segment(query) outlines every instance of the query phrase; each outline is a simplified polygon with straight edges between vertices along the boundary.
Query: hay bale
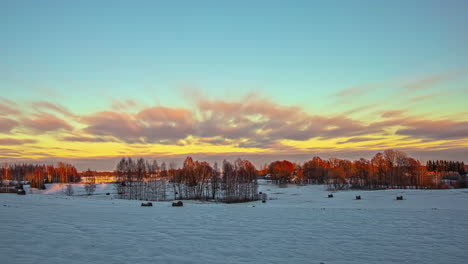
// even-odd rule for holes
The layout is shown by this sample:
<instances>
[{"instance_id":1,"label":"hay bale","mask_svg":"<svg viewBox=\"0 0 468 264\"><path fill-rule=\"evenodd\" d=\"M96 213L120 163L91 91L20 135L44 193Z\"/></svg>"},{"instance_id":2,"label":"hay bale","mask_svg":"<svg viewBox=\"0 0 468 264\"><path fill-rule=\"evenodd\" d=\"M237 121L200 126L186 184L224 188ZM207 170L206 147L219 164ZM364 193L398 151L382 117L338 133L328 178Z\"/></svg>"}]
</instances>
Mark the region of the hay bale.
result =
<instances>
[{"instance_id":1,"label":"hay bale","mask_svg":"<svg viewBox=\"0 0 468 264\"><path fill-rule=\"evenodd\" d=\"M183 202L181 201L177 201L179 202L173 202L172 205L174 207L182 207L183 206Z\"/></svg>"}]
</instances>

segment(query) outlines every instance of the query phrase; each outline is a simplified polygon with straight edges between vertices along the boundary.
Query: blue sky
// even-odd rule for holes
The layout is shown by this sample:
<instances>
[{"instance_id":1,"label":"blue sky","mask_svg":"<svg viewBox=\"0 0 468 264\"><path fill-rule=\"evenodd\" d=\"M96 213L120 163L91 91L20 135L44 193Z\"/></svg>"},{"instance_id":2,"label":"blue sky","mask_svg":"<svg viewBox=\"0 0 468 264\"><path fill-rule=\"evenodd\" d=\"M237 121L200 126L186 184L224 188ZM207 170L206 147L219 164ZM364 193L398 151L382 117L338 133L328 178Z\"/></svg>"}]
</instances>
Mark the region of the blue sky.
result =
<instances>
[{"instance_id":1,"label":"blue sky","mask_svg":"<svg viewBox=\"0 0 468 264\"><path fill-rule=\"evenodd\" d=\"M20 97L32 86L44 86L64 94L80 95L87 91L126 97L132 91L138 95L150 89L158 91L156 96L172 102L178 94L167 91L178 86L196 86L212 94L222 95L226 89L244 92L254 89L271 94L275 98L291 104L297 102L297 93L312 97L366 83L374 83L414 75L430 74L465 67L468 57L466 32L468 4L464 1L287 1L231 1L1 1L1 16L2 34L0 38L3 75L9 75L22 81L3 81L2 86L18 91L13 96Z\"/></svg>"}]
</instances>

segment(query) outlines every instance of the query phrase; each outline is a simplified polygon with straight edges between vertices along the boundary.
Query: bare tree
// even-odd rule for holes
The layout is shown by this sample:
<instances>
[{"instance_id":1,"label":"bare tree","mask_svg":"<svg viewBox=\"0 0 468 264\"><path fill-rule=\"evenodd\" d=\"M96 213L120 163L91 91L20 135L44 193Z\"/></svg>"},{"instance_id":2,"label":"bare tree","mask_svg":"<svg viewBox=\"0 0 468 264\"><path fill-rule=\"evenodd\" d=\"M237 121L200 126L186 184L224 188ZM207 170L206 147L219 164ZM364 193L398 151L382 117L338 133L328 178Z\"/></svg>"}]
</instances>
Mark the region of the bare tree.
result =
<instances>
[{"instance_id":1,"label":"bare tree","mask_svg":"<svg viewBox=\"0 0 468 264\"><path fill-rule=\"evenodd\" d=\"M71 184L67 184L65 187L64 192L67 196L72 196L74 194L74 190Z\"/></svg>"},{"instance_id":2,"label":"bare tree","mask_svg":"<svg viewBox=\"0 0 468 264\"><path fill-rule=\"evenodd\" d=\"M89 168L88 170L85 174L87 178L87 182L85 184L85 190L88 195L92 195L95 192L96 188L95 179L93 175L93 173Z\"/></svg>"}]
</instances>

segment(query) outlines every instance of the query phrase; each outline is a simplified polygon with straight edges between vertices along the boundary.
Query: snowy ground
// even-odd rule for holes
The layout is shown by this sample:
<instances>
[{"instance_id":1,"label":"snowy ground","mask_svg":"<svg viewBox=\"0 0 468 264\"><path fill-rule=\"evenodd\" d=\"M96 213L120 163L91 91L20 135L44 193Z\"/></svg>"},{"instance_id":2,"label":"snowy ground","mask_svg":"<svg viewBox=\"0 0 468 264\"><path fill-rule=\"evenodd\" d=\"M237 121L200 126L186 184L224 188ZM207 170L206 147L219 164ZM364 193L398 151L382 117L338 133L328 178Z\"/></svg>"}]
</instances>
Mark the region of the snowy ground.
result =
<instances>
[{"instance_id":1,"label":"snowy ground","mask_svg":"<svg viewBox=\"0 0 468 264\"><path fill-rule=\"evenodd\" d=\"M113 191L113 185L99 186L95 196L80 196L83 187L75 186L77 196L69 197L62 194L59 187L50 185L47 194L30 194L23 196L12 194L0 194L0 263L169 263L468 263L468 190L410 190L348 191L334 193L334 198L328 199L324 186L299 186L291 185L287 188L278 188L264 183L260 189L268 194L273 199L264 204L257 202L241 204L218 204L189 201L181 208L171 207L169 202L153 203L154 207L140 207L141 202L118 200L104 194ZM404 196L404 201L395 201L396 194ZM361 195L363 200L354 200L355 195Z\"/></svg>"}]
</instances>

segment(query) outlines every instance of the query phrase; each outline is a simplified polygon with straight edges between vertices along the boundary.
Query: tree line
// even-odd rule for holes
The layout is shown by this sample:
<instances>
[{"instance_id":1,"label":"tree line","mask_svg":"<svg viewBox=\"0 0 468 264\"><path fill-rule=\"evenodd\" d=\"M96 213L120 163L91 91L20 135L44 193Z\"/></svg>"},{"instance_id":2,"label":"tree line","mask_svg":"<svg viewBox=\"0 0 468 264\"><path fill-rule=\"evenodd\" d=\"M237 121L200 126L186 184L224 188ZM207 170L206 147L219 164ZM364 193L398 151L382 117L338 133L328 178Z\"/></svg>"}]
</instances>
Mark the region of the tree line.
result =
<instances>
[{"instance_id":1,"label":"tree line","mask_svg":"<svg viewBox=\"0 0 468 264\"><path fill-rule=\"evenodd\" d=\"M65 183L80 182L80 176L77 170L73 165L63 162L59 162L56 166L52 165L26 164L6 164L0 168L0 173L2 182L12 181L16 182L29 181L32 188L36 188L45 189L45 183Z\"/></svg>"},{"instance_id":2,"label":"tree line","mask_svg":"<svg viewBox=\"0 0 468 264\"><path fill-rule=\"evenodd\" d=\"M370 189L395 188L443 188L448 187L445 180L455 180L450 182L455 187L467 188L467 181L463 162L445 161L429 162L425 165L401 151L389 149L381 153L377 153L369 160L363 158L352 161L343 159L331 158L325 161L319 157L315 157L301 165L290 162L286 160L272 162L268 166L264 166L260 173L279 185L283 185L288 183L309 184L328 184L330 189L345 189L349 188ZM450 171L454 173L440 173L443 171Z\"/></svg>"},{"instance_id":3,"label":"tree line","mask_svg":"<svg viewBox=\"0 0 468 264\"><path fill-rule=\"evenodd\" d=\"M400 188L427 188L468 187L465 166L464 162L443 160L428 161L425 165L401 151L389 149L376 154L370 159L361 158L353 161L335 158L323 159L317 156L301 164L295 163L285 160L272 162L257 170L253 164L247 160L238 159L234 162L224 161L220 168L216 162L212 165L205 161L197 161L188 156L180 168L173 163L167 164L163 161L160 166L157 161L148 161L142 158L137 159L123 158L119 161L114 172L119 197L125 199L157 200L180 199L190 199L211 200L227 202L238 202L256 200L258 187L257 179L262 177L282 186L293 183L298 184L327 184L330 189L346 189L350 188L367 189ZM26 164L5 164L0 170L1 181L30 181L33 188L45 188L45 183L68 183L79 182L81 177L99 176L100 173L89 170L80 174L72 164L60 162L56 166L50 165ZM91 194L95 188L95 181L90 181L87 190Z\"/></svg>"}]
</instances>

